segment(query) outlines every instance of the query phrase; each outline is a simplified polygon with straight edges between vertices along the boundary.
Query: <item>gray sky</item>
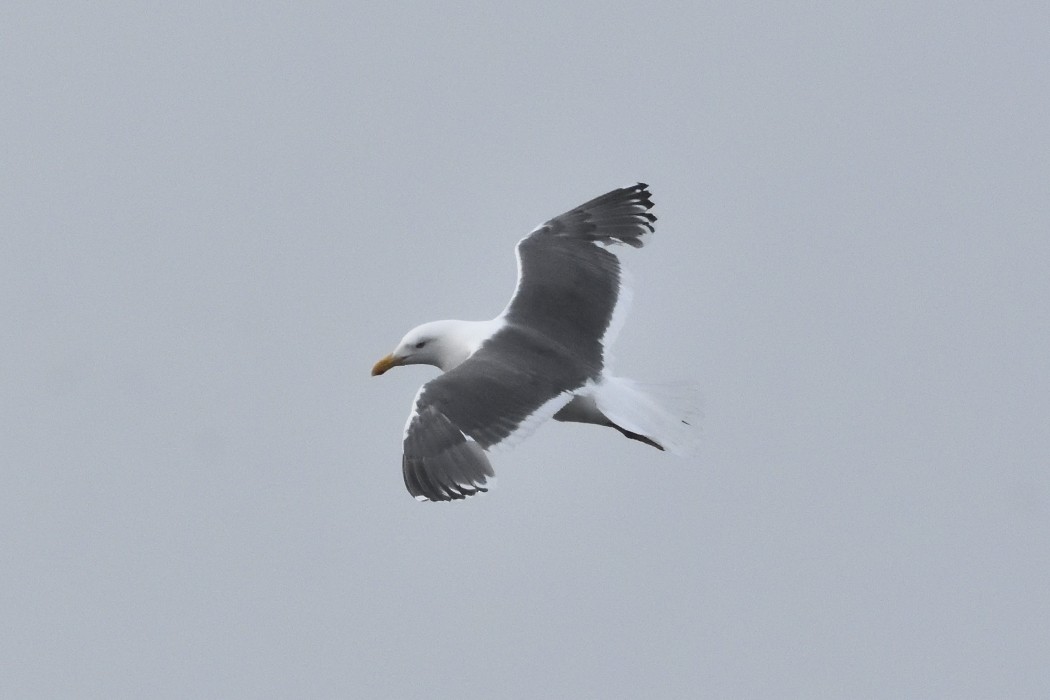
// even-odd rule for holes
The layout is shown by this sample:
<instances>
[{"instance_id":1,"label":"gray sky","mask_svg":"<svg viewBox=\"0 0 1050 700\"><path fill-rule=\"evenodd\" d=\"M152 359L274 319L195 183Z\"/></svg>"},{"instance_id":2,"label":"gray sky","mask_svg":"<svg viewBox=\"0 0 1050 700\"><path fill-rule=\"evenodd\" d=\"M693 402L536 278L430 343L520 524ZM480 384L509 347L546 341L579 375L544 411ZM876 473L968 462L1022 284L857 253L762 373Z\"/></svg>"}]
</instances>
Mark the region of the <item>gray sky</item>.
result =
<instances>
[{"instance_id":1,"label":"gray sky","mask_svg":"<svg viewBox=\"0 0 1050 700\"><path fill-rule=\"evenodd\" d=\"M1044 3L831 3L438 5L206 3L204 10L130 3L23 3L0 20L0 307L6 336L0 342L0 695L7 697L871 697L1045 697L1050 694L1050 130L1050 13ZM373 380L368 368L416 323L444 317L491 318L514 287L513 243L538 223L604 191L640 180L650 183L660 221L650 246L629 253L636 303L616 347L618 372L644 380L693 378L705 388L704 446L696 459L674 459L595 427L552 424L495 461L499 488L466 504L416 504L400 482L400 436L413 394L436 370L413 366Z\"/></svg>"}]
</instances>

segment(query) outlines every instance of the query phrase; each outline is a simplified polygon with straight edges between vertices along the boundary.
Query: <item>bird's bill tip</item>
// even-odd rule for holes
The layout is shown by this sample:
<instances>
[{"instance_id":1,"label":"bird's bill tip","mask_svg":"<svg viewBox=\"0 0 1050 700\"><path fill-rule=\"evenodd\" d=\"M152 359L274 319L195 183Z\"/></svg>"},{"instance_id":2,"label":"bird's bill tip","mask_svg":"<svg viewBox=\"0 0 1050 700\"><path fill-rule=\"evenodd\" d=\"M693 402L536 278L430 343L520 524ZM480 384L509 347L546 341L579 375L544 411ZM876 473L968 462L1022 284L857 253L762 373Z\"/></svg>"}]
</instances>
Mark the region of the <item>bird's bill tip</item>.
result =
<instances>
[{"instance_id":1,"label":"bird's bill tip","mask_svg":"<svg viewBox=\"0 0 1050 700\"><path fill-rule=\"evenodd\" d=\"M393 354L389 354L376 362L371 371L371 376L376 376L381 375L393 367L394 367L402 363Z\"/></svg>"}]
</instances>

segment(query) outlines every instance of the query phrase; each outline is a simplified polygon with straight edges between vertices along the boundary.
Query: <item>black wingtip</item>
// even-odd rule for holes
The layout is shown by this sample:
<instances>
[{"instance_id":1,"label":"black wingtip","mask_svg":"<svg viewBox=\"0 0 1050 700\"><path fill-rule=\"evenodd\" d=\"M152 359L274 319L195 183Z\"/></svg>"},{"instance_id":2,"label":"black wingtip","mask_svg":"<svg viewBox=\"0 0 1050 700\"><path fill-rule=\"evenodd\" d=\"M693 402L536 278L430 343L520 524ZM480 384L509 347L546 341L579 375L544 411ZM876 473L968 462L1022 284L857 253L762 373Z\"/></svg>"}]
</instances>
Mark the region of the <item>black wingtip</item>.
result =
<instances>
[{"instance_id":1,"label":"black wingtip","mask_svg":"<svg viewBox=\"0 0 1050 700\"><path fill-rule=\"evenodd\" d=\"M653 205L647 183L640 182L635 185L612 190L550 220L535 230L532 235L573 237L593 242L606 243L623 243L636 248L644 246L643 237L655 231L654 223L658 217L650 211Z\"/></svg>"},{"instance_id":2,"label":"black wingtip","mask_svg":"<svg viewBox=\"0 0 1050 700\"><path fill-rule=\"evenodd\" d=\"M456 428L442 412L432 405L417 405L416 413L410 422L404 445L403 472L405 486L412 496L420 500L442 501L461 500L487 490L489 480L495 475L483 448Z\"/></svg>"}]
</instances>

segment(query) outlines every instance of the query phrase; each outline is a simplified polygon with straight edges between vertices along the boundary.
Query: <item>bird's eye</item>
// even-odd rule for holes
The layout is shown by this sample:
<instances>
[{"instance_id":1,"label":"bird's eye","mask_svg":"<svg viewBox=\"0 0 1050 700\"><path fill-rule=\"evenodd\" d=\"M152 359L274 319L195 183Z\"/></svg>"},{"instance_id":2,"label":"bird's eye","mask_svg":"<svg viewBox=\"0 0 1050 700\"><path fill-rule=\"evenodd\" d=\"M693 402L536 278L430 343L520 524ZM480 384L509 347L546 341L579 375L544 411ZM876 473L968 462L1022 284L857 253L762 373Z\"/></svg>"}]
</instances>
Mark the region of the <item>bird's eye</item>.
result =
<instances>
[{"instance_id":1,"label":"bird's eye","mask_svg":"<svg viewBox=\"0 0 1050 700\"><path fill-rule=\"evenodd\" d=\"M421 341L417 343L413 346L417 349L421 349L422 348L426 345L426 341Z\"/></svg>"}]
</instances>

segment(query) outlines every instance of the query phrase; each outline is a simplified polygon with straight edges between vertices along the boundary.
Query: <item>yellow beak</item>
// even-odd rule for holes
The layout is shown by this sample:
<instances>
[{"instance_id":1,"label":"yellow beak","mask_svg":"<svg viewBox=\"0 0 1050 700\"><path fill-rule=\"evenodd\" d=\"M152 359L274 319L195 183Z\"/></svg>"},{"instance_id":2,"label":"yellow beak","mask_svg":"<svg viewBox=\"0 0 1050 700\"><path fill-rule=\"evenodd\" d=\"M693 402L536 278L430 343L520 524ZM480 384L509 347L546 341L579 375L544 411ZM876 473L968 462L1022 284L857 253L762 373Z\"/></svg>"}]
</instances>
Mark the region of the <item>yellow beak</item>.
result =
<instances>
[{"instance_id":1,"label":"yellow beak","mask_svg":"<svg viewBox=\"0 0 1050 700\"><path fill-rule=\"evenodd\" d=\"M381 375L393 367L403 364L400 359L396 358L392 354L384 357L377 362L376 362L371 371L371 376L376 376Z\"/></svg>"}]
</instances>

